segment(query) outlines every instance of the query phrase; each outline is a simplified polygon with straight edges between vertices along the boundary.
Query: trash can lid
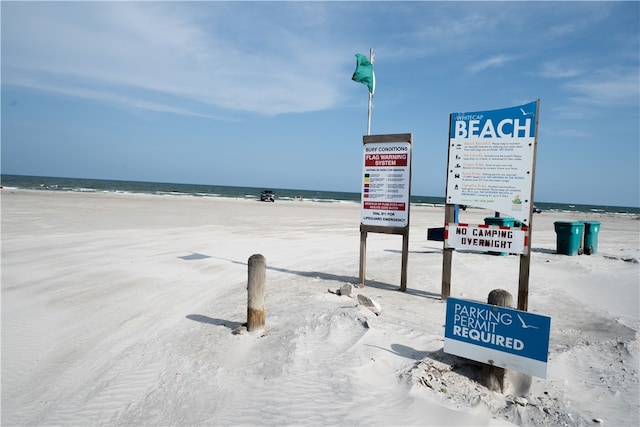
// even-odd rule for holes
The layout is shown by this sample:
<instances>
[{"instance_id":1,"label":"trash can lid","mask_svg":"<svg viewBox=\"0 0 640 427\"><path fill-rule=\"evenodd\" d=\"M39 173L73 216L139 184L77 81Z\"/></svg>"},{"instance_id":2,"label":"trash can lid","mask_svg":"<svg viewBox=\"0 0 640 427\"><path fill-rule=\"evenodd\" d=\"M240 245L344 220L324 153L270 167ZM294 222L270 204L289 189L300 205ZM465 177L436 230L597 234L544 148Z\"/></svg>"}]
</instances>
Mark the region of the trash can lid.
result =
<instances>
[{"instance_id":1,"label":"trash can lid","mask_svg":"<svg viewBox=\"0 0 640 427\"><path fill-rule=\"evenodd\" d=\"M554 223L554 228L556 231L561 230L565 231L568 230L576 230L576 232L579 232L579 230L583 230L585 226L583 222L577 221L557 221L555 222Z\"/></svg>"},{"instance_id":2,"label":"trash can lid","mask_svg":"<svg viewBox=\"0 0 640 427\"><path fill-rule=\"evenodd\" d=\"M492 224L490 223L497 224L502 224L513 223L515 222L515 218L509 217L486 217L484 218L485 224Z\"/></svg>"},{"instance_id":3,"label":"trash can lid","mask_svg":"<svg viewBox=\"0 0 640 427\"><path fill-rule=\"evenodd\" d=\"M591 233L597 233L599 232L600 222L598 221L583 221L585 228L586 232Z\"/></svg>"}]
</instances>

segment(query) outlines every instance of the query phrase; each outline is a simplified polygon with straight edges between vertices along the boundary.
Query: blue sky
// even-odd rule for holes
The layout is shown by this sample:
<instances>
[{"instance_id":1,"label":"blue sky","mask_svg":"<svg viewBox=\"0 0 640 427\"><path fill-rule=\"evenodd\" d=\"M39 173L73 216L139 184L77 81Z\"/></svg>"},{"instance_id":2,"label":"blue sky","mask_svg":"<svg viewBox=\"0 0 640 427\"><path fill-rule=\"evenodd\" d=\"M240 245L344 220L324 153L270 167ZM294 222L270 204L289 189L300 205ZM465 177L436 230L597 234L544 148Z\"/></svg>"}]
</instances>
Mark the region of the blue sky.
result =
<instances>
[{"instance_id":1,"label":"blue sky","mask_svg":"<svg viewBox=\"0 0 640 427\"><path fill-rule=\"evenodd\" d=\"M640 91L639 87L640 11L639 2L39 2L1 2L2 173L14 174L360 192L363 136L366 132L368 92L366 86L351 81L356 53L369 54L370 47L375 50L376 89L371 122L371 134L414 133L412 194L428 196L445 196L449 114L456 112L492 110L541 100L535 190L537 201L640 206Z\"/></svg>"}]
</instances>

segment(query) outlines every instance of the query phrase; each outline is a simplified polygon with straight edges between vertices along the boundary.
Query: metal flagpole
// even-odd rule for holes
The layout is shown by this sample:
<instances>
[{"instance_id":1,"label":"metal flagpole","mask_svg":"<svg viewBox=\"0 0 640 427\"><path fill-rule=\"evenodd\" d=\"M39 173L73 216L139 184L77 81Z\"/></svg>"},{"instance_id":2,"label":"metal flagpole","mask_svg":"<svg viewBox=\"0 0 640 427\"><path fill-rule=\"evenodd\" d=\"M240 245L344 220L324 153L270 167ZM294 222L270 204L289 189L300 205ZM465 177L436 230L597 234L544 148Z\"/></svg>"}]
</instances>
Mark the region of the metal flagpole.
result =
<instances>
[{"instance_id":1,"label":"metal flagpole","mask_svg":"<svg viewBox=\"0 0 640 427\"><path fill-rule=\"evenodd\" d=\"M370 135L371 119L372 103L373 93L369 91L368 108L368 118L367 131L367 135ZM370 48L370 62L373 66L374 60L374 55L373 48ZM375 74L374 76L374 90L375 88Z\"/></svg>"}]
</instances>

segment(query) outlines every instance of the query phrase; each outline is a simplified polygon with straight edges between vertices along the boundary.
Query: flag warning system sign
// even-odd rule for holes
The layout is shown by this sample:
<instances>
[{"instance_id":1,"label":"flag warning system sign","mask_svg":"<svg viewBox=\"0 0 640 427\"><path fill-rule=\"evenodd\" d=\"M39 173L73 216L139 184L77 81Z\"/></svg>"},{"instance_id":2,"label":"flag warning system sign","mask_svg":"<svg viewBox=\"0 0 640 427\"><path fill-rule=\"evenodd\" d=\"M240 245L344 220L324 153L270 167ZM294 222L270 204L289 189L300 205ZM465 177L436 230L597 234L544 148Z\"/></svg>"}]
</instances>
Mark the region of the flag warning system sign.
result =
<instances>
[{"instance_id":1,"label":"flag warning system sign","mask_svg":"<svg viewBox=\"0 0 640 427\"><path fill-rule=\"evenodd\" d=\"M546 379L550 329L550 317L530 313L505 307L490 305L449 297L447 301L444 352L486 363Z\"/></svg>"},{"instance_id":2,"label":"flag warning system sign","mask_svg":"<svg viewBox=\"0 0 640 427\"><path fill-rule=\"evenodd\" d=\"M363 169L361 223L367 225L394 227L404 227L408 225L410 197L410 182L411 144L407 142L364 143L363 152Z\"/></svg>"},{"instance_id":3,"label":"flag warning system sign","mask_svg":"<svg viewBox=\"0 0 640 427\"><path fill-rule=\"evenodd\" d=\"M391 234L397 234L402 236L402 253L400 287L400 291L406 291L409 244L409 217L410 209L412 146L413 136L410 132L405 134L368 135L363 136L362 178L360 240L359 283L364 287L366 271L366 246L367 236L369 232Z\"/></svg>"}]
</instances>

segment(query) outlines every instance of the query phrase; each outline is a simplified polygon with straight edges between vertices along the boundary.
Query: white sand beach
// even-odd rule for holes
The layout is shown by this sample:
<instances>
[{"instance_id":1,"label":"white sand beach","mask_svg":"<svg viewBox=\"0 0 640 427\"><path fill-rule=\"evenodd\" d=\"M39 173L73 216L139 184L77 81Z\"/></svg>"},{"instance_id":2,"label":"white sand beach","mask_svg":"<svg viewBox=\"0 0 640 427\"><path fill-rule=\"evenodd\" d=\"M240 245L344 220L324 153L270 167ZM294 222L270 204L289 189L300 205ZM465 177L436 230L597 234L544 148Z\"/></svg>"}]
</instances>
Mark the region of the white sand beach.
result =
<instances>
[{"instance_id":1,"label":"white sand beach","mask_svg":"<svg viewBox=\"0 0 640 427\"><path fill-rule=\"evenodd\" d=\"M552 317L547 379L510 376L505 394L489 391L480 381L478 363L442 353L446 303L441 301L442 243L425 239L427 228L443 225L444 208L413 206L411 212L407 293L400 292L401 236L370 234L367 243L367 286L353 291L376 300L383 309L378 316L352 298L327 292L358 281L360 205L293 201L269 203L240 199L14 190L5 188L0 192L2 206L1 421L2 426L195 425L220 426L230 425L467 426L494 425L549 426L639 426L640 220L632 216L541 212L533 217L529 311ZM504 288L517 298L519 257L460 251L453 254L451 297L485 301L491 289ZM267 259L266 327L262 332L232 334L247 318L247 259L258 252ZM566 256L556 254L554 220L600 220L599 249L595 255ZM492 212L472 208L460 214L461 222L481 224Z\"/></svg>"}]
</instances>

